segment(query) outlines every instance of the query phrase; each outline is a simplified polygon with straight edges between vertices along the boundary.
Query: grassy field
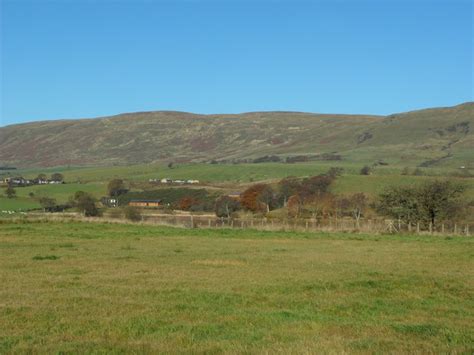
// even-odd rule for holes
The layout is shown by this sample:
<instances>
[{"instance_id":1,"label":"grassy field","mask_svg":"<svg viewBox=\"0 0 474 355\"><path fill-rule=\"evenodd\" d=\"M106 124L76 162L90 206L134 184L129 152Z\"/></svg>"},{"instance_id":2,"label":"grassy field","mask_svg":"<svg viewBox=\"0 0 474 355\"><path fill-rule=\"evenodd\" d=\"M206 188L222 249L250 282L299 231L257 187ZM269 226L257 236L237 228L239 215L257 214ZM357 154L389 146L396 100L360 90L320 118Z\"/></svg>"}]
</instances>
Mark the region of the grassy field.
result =
<instances>
[{"instance_id":1,"label":"grassy field","mask_svg":"<svg viewBox=\"0 0 474 355\"><path fill-rule=\"evenodd\" d=\"M60 172L65 175L65 180L69 182L80 182L84 183L109 181L114 178L120 178L132 181L143 181L152 178L193 179L211 183L222 182L249 182L283 178L289 176L313 176L326 172L331 167L342 167L347 175L358 175L364 164L344 161L315 162L291 164L279 163L241 164L178 164L171 169L163 164L147 164L123 166L83 167L74 167L68 168L64 167L43 169L21 169L10 173L14 175L21 175L25 177L34 178L40 173L50 174L54 172ZM373 176L399 176L404 166L399 165L389 166L377 166L373 171ZM446 176L457 171L456 169L443 168L425 168L421 171L428 175Z\"/></svg>"},{"instance_id":2,"label":"grassy field","mask_svg":"<svg viewBox=\"0 0 474 355\"><path fill-rule=\"evenodd\" d=\"M60 203L66 202L75 192L80 190L92 193L97 199L105 195L108 181L114 178L121 178L133 183L146 183L150 178L197 179L204 183L230 186L234 189L241 189L238 185L261 181L274 181L289 176L301 177L318 175L327 172L330 167L339 166L344 168L344 174L337 179L333 188L334 192L340 194L349 194L357 192L363 192L373 197L389 186L417 184L438 177L444 178L456 170L446 169L426 169L422 171L431 176L423 176L401 175L402 166L380 166L374 169L372 175L364 176L358 174L362 164L343 162L312 162L308 163L288 164L274 163L226 165L198 164L188 164L178 165L171 169L164 165L155 164L107 167L78 168L32 169L17 170L14 174L34 179L41 172L49 174L56 171L63 173L67 184L34 186L23 188L17 188L17 194L20 198L15 201L0 197L0 209L23 210L40 207L36 199L43 196L55 198ZM474 178L453 178L467 186L466 197L474 200ZM28 197L30 193L34 194L33 198Z\"/></svg>"},{"instance_id":3,"label":"grassy field","mask_svg":"<svg viewBox=\"0 0 474 355\"><path fill-rule=\"evenodd\" d=\"M46 353L69 352L132 352L149 353L187 351L194 353L232 353L404 352L436 353L451 352L472 352L474 348L474 278L472 267L474 239L462 237L373 236L349 234L316 234L227 230L191 230L133 225L73 223L4 223L0 224L1 271L0 310L0 352L33 352Z\"/></svg>"}]
</instances>

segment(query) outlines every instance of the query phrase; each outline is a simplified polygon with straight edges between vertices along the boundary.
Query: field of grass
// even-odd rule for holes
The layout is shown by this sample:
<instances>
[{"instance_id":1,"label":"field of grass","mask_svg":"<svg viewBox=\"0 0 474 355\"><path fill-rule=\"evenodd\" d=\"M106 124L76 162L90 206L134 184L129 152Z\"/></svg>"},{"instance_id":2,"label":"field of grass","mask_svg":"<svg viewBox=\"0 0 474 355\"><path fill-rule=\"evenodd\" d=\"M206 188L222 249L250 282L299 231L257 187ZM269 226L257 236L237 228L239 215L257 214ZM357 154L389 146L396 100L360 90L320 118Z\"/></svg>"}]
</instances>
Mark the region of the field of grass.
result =
<instances>
[{"instance_id":1,"label":"field of grass","mask_svg":"<svg viewBox=\"0 0 474 355\"><path fill-rule=\"evenodd\" d=\"M38 208L40 207L40 203L28 197L19 197L10 199L0 195L0 214L2 210L9 211L25 211Z\"/></svg>"},{"instance_id":2,"label":"field of grass","mask_svg":"<svg viewBox=\"0 0 474 355\"><path fill-rule=\"evenodd\" d=\"M94 183L82 184L76 183L53 185L37 185L25 187L19 187L15 189L17 197L9 199L3 196L0 196L0 210L17 211L24 211L39 208L41 207L38 200L42 197L48 197L56 199L59 204L67 202L71 196L73 196L76 191L83 191L88 192L97 198L106 195L106 183L98 183ZM30 195L32 193L32 198Z\"/></svg>"},{"instance_id":3,"label":"field of grass","mask_svg":"<svg viewBox=\"0 0 474 355\"><path fill-rule=\"evenodd\" d=\"M401 166L380 166L374 169L372 175L362 177L359 173L362 164L343 162L311 162L294 164L272 163L227 165L199 164L179 164L170 170L166 165L152 164L144 165L78 168L34 169L17 170L14 174L21 175L32 179L42 172L49 174L55 171L59 171L64 174L67 184L34 186L23 188L17 188L17 195L21 198L14 202L0 198L0 206L2 210L8 207L15 210L34 208L38 207L37 198L45 196L54 198L61 203L66 202L75 192L80 190L92 193L97 199L105 195L108 181L114 178L121 178L134 183L147 182L149 178L197 179L205 183L216 184L235 185L235 189L239 190L239 184L260 181L274 181L289 176L301 177L318 175L327 172L330 167L337 166L344 168L344 175L338 178L334 186L333 191L340 194L349 194L357 192L362 192L375 196L389 186L416 184L438 177L443 177L450 174L455 170L443 169L423 169L428 176L401 176ZM474 199L474 178L456 179L467 186L466 198ZM34 194L34 198L29 198L30 193Z\"/></svg>"},{"instance_id":4,"label":"field of grass","mask_svg":"<svg viewBox=\"0 0 474 355\"><path fill-rule=\"evenodd\" d=\"M350 234L319 234L241 230L191 230L135 225L72 223L4 223L0 224L1 271L0 310L0 353L11 352L55 353L60 352L134 352L251 353L406 352L433 353L458 352L471 353L474 349L474 278L472 267L474 239L464 237L394 236L373 236Z\"/></svg>"},{"instance_id":5,"label":"field of grass","mask_svg":"<svg viewBox=\"0 0 474 355\"><path fill-rule=\"evenodd\" d=\"M312 176L327 172L330 167L342 167L347 175L358 175L360 170L364 165L363 163L355 163L344 161L315 162L290 164L280 163L240 164L177 164L171 169L162 164L148 164L124 166L117 166L70 168L44 169L23 169L10 173L26 177L33 178L42 172L49 174L56 171L60 172L64 175L67 182L80 182L84 183L109 181L114 178L120 178L132 181L146 181L151 178L197 179L203 182L245 182L279 179L289 176ZM389 166L377 166L373 171L373 176L399 176L403 166ZM457 171L454 169L427 168L422 170L428 175L435 175L444 176Z\"/></svg>"}]
</instances>

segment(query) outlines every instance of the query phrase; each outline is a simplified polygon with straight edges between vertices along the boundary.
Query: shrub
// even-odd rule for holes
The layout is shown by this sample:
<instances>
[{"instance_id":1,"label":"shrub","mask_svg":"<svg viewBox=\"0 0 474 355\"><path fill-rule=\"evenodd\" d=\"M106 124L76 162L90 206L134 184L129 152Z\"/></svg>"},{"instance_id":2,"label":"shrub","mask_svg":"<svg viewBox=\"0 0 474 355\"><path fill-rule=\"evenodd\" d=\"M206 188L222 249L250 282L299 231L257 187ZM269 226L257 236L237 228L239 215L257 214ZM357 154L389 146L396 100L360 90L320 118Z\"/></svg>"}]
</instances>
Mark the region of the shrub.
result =
<instances>
[{"instance_id":1,"label":"shrub","mask_svg":"<svg viewBox=\"0 0 474 355\"><path fill-rule=\"evenodd\" d=\"M16 197L16 190L10 185L6 188L5 192L5 196L6 194L7 198L11 198L9 199Z\"/></svg>"},{"instance_id":2,"label":"shrub","mask_svg":"<svg viewBox=\"0 0 474 355\"><path fill-rule=\"evenodd\" d=\"M360 171L360 175L369 175L371 174L371 170L372 170L369 166L365 165L367 166L362 167Z\"/></svg>"},{"instance_id":3,"label":"shrub","mask_svg":"<svg viewBox=\"0 0 474 355\"><path fill-rule=\"evenodd\" d=\"M124 208L124 214L126 219L136 222L142 220L142 216L139 210L135 207L131 206L128 206Z\"/></svg>"},{"instance_id":4,"label":"shrub","mask_svg":"<svg viewBox=\"0 0 474 355\"><path fill-rule=\"evenodd\" d=\"M81 193L76 193L77 197L77 199L75 199L75 203L77 207L77 209L87 217L98 216L100 215L100 212L96 206L96 201L94 197L88 193L83 192Z\"/></svg>"}]
</instances>

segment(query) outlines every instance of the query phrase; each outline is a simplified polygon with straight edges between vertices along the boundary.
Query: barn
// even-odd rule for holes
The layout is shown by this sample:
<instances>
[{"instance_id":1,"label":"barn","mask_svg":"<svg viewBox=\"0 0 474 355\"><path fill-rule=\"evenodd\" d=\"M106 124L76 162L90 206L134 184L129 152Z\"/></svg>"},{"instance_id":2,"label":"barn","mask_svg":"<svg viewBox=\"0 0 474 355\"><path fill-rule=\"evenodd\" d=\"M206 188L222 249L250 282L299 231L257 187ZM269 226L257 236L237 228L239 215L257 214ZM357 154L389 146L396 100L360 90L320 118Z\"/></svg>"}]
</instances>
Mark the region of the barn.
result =
<instances>
[{"instance_id":1,"label":"barn","mask_svg":"<svg viewBox=\"0 0 474 355\"><path fill-rule=\"evenodd\" d=\"M129 206L140 207L157 207L161 206L161 200L130 200L128 204Z\"/></svg>"}]
</instances>

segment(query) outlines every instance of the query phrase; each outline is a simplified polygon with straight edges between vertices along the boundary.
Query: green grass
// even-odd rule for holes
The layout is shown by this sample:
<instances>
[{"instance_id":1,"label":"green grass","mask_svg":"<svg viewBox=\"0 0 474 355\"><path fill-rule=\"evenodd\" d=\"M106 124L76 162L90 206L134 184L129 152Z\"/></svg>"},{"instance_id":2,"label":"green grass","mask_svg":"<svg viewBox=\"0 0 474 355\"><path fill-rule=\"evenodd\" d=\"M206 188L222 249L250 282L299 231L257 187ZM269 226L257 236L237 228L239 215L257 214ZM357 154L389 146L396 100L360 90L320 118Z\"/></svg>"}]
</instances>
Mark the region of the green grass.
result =
<instances>
[{"instance_id":1,"label":"green grass","mask_svg":"<svg viewBox=\"0 0 474 355\"><path fill-rule=\"evenodd\" d=\"M36 185L32 186L15 188L17 198L9 199L0 195L0 210L19 211L25 211L39 208L41 207L38 201L40 197L47 197L54 198L59 203L66 203L69 199L77 191L83 191L88 192L97 198L106 195L106 183L95 182L97 183L89 183L85 184L73 183L54 185ZM32 198L29 193L34 193Z\"/></svg>"},{"instance_id":2,"label":"green grass","mask_svg":"<svg viewBox=\"0 0 474 355\"><path fill-rule=\"evenodd\" d=\"M151 178L196 179L205 182L246 182L277 179L289 176L313 176L326 172L331 167L342 167L347 175L358 175L360 170L365 164L343 161L315 162L290 164L280 163L243 164L177 164L171 169L162 164L147 164L124 166L118 166L58 169L64 175L67 182L80 182L84 183L97 182L103 183L115 178L120 178L132 181L147 181ZM403 166L399 165L377 166L373 171L374 176L383 176L388 175L399 176ZM422 170L429 175L447 175L457 170L451 169L427 168ZM33 178L43 171L42 169L28 169L24 170L18 170L15 174Z\"/></svg>"},{"instance_id":3,"label":"green grass","mask_svg":"<svg viewBox=\"0 0 474 355\"><path fill-rule=\"evenodd\" d=\"M67 202L70 197L74 195L75 192L80 191L89 192L97 198L106 195L106 182L102 183L89 183L85 184L73 183L53 185L37 185L18 188L16 189L18 197L29 197L30 192L34 194L34 198L47 197L53 198L62 203Z\"/></svg>"},{"instance_id":4,"label":"green grass","mask_svg":"<svg viewBox=\"0 0 474 355\"><path fill-rule=\"evenodd\" d=\"M202 353L329 353L359 352L368 353L404 353L416 351L421 353L472 352L474 341L474 278L472 272L474 239L462 237L394 236L375 236L344 234L321 234L243 230L192 230L134 225L71 223L4 223L0 224L0 267L2 271L2 286L0 290L0 352L70 353L160 353L179 352Z\"/></svg>"},{"instance_id":5,"label":"green grass","mask_svg":"<svg viewBox=\"0 0 474 355\"><path fill-rule=\"evenodd\" d=\"M26 211L32 209L39 208L40 206L38 202L30 198L26 197L7 198L0 195L0 214L2 210L9 211Z\"/></svg>"},{"instance_id":6,"label":"green grass","mask_svg":"<svg viewBox=\"0 0 474 355\"><path fill-rule=\"evenodd\" d=\"M364 192L374 197L388 186L408 185L421 183L430 179L446 177L454 171L449 169L422 169L425 173L433 176L401 176L402 166L380 166L374 169L372 175L368 176L358 175L362 164L343 162L312 162L307 163L290 164L276 163L226 165L198 164L179 164L172 169L164 165L155 164L126 166L79 168L63 168L57 169L64 174L67 184L59 185L46 185L17 188L17 194L20 198L15 202L9 201L7 205L12 210L25 210L39 207L37 199L44 196L54 198L61 203L66 202L75 192L80 190L92 193L97 199L105 195L108 181L114 178L121 178L133 183L147 183L149 178L197 179L204 183L217 184L223 184L228 187L235 185L235 189L241 189L238 184L261 181L274 181L289 176L301 177L318 175L327 172L329 168L337 166L344 168L344 175L337 180L333 188L334 193L349 194L357 192ZM474 200L474 178L456 178L467 186L466 197ZM36 177L42 170L40 169L17 170L16 174L28 177ZM0 205L7 203L0 197ZM33 198L28 197L30 193L34 194Z\"/></svg>"}]
</instances>

